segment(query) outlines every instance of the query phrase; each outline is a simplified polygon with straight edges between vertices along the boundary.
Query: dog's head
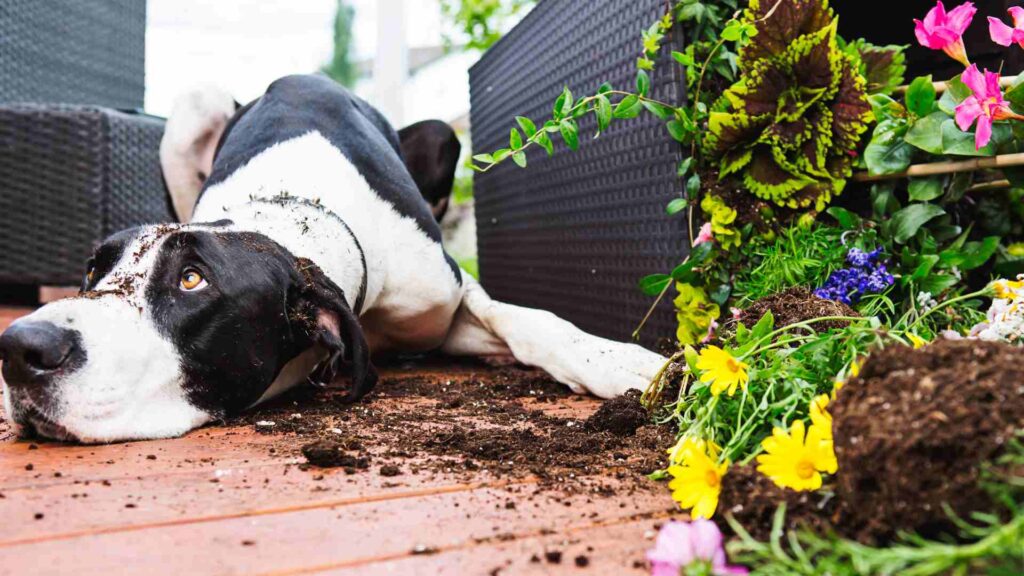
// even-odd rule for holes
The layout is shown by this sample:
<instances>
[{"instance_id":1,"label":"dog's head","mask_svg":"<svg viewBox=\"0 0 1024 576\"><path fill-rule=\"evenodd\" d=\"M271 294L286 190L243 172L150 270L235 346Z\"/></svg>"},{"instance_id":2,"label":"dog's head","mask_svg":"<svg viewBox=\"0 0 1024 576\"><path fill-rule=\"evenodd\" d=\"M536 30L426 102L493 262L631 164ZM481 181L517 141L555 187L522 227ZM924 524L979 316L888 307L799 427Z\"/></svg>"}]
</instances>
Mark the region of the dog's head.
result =
<instances>
[{"instance_id":1,"label":"dog's head","mask_svg":"<svg viewBox=\"0 0 1024 576\"><path fill-rule=\"evenodd\" d=\"M15 423L49 437L92 442L176 436L226 414L246 408L270 392L279 377L303 378L312 372L313 378L327 383L344 364L350 367L352 382L349 398L358 398L371 389L377 380L357 319L342 291L311 262L296 257L267 237L255 233L231 231L226 222L209 225L159 225L124 231L106 240L90 259L79 296L52 303L13 323L0 337L5 409Z\"/></svg>"}]
</instances>

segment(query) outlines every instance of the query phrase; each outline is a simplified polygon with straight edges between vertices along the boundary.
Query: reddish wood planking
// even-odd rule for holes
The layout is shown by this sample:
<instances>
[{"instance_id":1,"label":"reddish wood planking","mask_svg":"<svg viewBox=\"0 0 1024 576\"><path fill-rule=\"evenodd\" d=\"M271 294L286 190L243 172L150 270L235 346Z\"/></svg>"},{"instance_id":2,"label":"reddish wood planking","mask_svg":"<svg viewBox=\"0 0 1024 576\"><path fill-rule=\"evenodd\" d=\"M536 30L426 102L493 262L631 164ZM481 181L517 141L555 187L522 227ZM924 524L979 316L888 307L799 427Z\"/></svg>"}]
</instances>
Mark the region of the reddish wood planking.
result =
<instances>
[{"instance_id":1,"label":"reddish wood planking","mask_svg":"<svg viewBox=\"0 0 1024 576\"><path fill-rule=\"evenodd\" d=\"M454 475L424 472L384 478L374 470L350 476L339 470L299 469L294 451L275 449L281 438L257 434L250 428L207 428L178 439L93 446L38 443L36 450L6 433L5 423L0 426L0 574L106 574L144 571L149 575L185 573L292 574L317 573L358 574L491 574L553 574L572 570L588 574L643 573L643 553L657 524L674 512L665 490L622 490L613 497L591 498L585 480L574 485L573 494L538 485L532 477L504 479L483 472ZM556 415L586 415L597 407L595 399L574 399L546 409ZM0 308L0 329L27 311ZM562 552L560 564L545 558L545 551ZM615 485L611 478L594 478L594 484ZM587 567L576 567L576 556L586 557Z\"/></svg>"}]
</instances>

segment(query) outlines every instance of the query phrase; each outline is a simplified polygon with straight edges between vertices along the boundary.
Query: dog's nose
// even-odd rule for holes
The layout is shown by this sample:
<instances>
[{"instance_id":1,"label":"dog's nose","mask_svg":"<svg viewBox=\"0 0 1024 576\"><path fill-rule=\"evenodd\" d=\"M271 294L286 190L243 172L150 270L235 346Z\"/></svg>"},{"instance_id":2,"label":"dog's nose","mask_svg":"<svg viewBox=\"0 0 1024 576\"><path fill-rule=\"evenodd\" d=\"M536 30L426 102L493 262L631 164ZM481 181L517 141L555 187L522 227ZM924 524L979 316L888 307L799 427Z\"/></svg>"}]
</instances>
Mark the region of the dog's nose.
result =
<instances>
[{"instance_id":1,"label":"dog's nose","mask_svg":"<svg viewBox=\"0 0 1024 576\"><path fill-rule=\"evenodd\" d=\"M24 372L29 374L51 372L60 368L66 364L78 347L79 338L77 331L61 328L49 322L39 321L23 321L14 324L0 336L0 358L5 364L5 374L9 371L16 373Z\"/></svg>"}]
</instances>

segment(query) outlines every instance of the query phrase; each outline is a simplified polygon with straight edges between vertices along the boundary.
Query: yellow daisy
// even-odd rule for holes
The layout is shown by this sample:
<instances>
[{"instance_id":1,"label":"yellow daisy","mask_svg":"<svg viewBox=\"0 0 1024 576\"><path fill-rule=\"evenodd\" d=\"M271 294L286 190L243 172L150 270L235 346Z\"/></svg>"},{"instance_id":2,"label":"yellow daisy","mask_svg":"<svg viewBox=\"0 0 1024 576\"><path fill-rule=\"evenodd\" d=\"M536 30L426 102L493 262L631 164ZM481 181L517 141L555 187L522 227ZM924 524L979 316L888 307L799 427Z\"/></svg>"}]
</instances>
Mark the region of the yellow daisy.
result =
<instances>
[{"instance_id":1,"label":"yellow daisy","mask_svg":"<svg viewBox=\"0 0 1024 576\"><path fill-rule=\"evenodd\" d=\"M749 378L747 371L748 365L735 359L730 353L716 346L708 346L701 350L697 364L697 368L702 371L700 381L711 385L711 394L717 396L728 389L728 396L733 396L738 386L745 389Z\"/></svg>"},{"instance_id":2,"label":"yellow daisy","mask_svg":"<svg viewBox=\"0 0 1024 576\"><path fill-rule=\"evenodd\" d=\"M728 470L729 461L718 462L720 448L712 442L689 438L683 440L673 450L676 463L668 467L668 472L673 478L668 485L674 499L682 509L689 509L692 519L711 518L717 509L722 479Z\"/></svg>"},{"instance_id":3,"label":"yellow daisy","mask_svg":"<svg viewBox=\"0 0 1024 576\"><path fill-rule=\"evenodd\" d=\"M830 401L829 395L821 394L812 399L809 410L811 422L811 429L817 429L817 433L830 444L833 442L832 415L828 412L827 407Z\"/></svg>"},{"instance_id":4,"label":"yellow daisy","mask_svg":"<svg viewBox=\"0 0 1024 576\"><path fill-rule=\"evenodd\" d=\"M923 339L919 336L913 333L906 333L907 338L911 341L914 349L919 349L923 347L927 344L927 341Z\"/></svg>"},{"instance_id":5,"label":"yellow daisy","mask_svg":"<svg viewBox=\"0 0 1024 576\"><path fill-rule=\"evenodd\" d=\"M762 443L765 453L757 457L758 471L767 476L778 486L800 491L817 490L822 486L822 472L835 473L838 467L831 439L825 437L823 427L813 426L806 430L803 420L798 420L793 423L789 432L779 428L775 428L771 437L765 439Z\"/></svg>"}]
</instances>

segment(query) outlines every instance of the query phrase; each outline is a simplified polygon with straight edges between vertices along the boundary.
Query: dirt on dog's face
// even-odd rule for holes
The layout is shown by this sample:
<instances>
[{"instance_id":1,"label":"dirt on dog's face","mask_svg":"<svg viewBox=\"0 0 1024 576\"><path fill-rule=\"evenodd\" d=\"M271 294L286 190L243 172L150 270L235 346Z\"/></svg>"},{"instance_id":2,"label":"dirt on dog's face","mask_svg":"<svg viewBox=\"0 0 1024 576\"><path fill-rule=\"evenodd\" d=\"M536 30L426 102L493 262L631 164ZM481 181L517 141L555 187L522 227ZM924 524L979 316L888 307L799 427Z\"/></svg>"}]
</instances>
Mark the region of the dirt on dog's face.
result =
<instances>
[{"instance_id":1,"label":"dirt on dog's face","mask_svg":"<svg viewBox=\"0 0 1024 576\"><path fill-rule=\"evenodd\" d=\"M106 240L90 259L80 295L50 304L15 322L0 337L0 357L3 361L4 401L7 416L26 431L58 439L96 442L176 436L259 401L291 361L290 378L304 378L314 366L316 379L332 378L344 359L353 364L353 396L364 394L375 380L361 333L341 291L311 263L297 258L262 234L231 230L231 222L180 226L160 225L122 232Z\"/></svg>"}]
</instances>

